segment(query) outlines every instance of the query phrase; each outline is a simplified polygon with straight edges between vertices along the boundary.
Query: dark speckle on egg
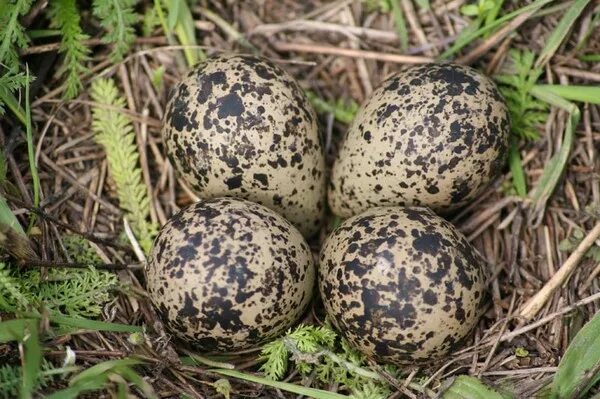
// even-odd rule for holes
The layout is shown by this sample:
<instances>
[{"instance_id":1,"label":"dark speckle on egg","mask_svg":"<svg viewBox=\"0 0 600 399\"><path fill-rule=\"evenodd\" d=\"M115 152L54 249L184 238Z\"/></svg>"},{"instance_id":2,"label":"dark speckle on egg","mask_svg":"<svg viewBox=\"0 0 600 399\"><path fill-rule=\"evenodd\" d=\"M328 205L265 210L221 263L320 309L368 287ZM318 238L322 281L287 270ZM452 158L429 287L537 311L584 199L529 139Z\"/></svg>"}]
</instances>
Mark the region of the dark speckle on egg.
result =
<instances>
[{"instance_id":1,"label":"dark speckle on egg","mask_svg":"<svg viewBox=\"0 0 600 399\"><path fill-rule=\"evenodd\" d=\"M245 199L262 204L282 214L307 237L317 232L324 217L326 188L325 161L315 113L298 83L280 67L269 60L251 55L223 54L211 58L200 64L175 87L166 109L162 133L168 157L179 174L202 199L226 196Z\"/></svg>"},{"instance_id":2,"label":"dark speckle on egg","mask_svg":"<svg viewBox=\"0 0 600 399\"><path fill-rule=\"evenodd\" d=\"M448 63L421 65L393 75L374 91L358 112L339 151L332 170L328 199L332 212L343 217L349 217L375 206L406 205L427 206L438 212L450 211L460 207L477 197L490 181L500 174L507 155L510 130L507 106L493 81L472 68Z\"/></svg>"},{"instance_id":3,"label":"dark speckle on egg","mask_svg":"<svg viewBox=\"0 0 600 399\"><path fill-rule=\"evenodd\" d=\"M149 296L169 331L203 351L234 351L255 347L287 330L302 315L311 299L315 276L312 254L300 232L281 216L266 207L244 200L229 198L221 198L200 201L184 209L170 219L161 229L155 241L146 272Z\"/></svg>"},{"instance_id":4,"label":"dark speckle on egg","mask_svg":"<svg viewBox=\"0 0 600 399\"><path fill-rule=\"evenodd\" d=\"M321 250L318 272L319 286L327 316L351 345L363 353L381 362L400 364L429 361L439 359L458 347L475 325L485 304L485 262L478 253L452 225L426 208L381 207L372 209L344 221L327 239Z\"/></svg>"}]
</instances>

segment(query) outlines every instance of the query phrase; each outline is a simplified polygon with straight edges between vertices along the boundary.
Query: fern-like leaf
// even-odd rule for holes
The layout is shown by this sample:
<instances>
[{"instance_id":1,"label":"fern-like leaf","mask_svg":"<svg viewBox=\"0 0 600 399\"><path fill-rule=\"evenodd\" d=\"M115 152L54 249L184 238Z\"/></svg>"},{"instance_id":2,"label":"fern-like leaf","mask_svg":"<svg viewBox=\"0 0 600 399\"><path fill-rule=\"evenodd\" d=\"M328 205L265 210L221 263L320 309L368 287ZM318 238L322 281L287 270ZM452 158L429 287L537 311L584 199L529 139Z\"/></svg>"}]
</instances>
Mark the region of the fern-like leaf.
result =
<instances>
[{"instance_id":1,"label":"fern-like leaf","mask_svg":"<svg viewBox=\"0 0 600 399\"><path fill-rule=\"evenodd\" d=\"M510 73L496 76L496 80L500 83L500 89L507 102L511 119L512 129L513 133L522 138L533 140L539 138L538 126L546 120L548 105L544 102L534 97L530 94L532 89L537 82L543 71L541 68L534 68L534 64L535 54L530 51L525 51L511 50L509 54L511 62L511 69Z\"/></svg>"},{"instance_id":2,"label":"fern-like leaf","mask_svg":"<svg viewBox=\"0 0 600 399\"><path fill-rule=\"evenodd\" d=\"M80 15L77 7L76 0L53 0L50 4L50 17L52 26L61 30L62 39L59 52L64 53L64 59L60 74L66 73L65 85L66 83L65 98L70 99L75 98L82 88L80 75L88 71L87 67L84 64L89 58L90 49L83 43L90 37L84 34L80 25Z\"/></svg>"},{"instance_id":3,"label":"fern-like leaf","mask_svg":"<svg viewBox=\"0 0 600 399\"><path fill-rule=\"evenodd\" d=\"M15 398L19 396L19 389L22 383L22 367L9 365L0 366L0 398ZM52 380L57 371L50 362L43 360L42 362L41 369L36 382L36 389L43 388L47 386Z\"/></svg>"},{"instance_id":4,"label":"fern-like leaf","mask_svg":"<svg viewBox=\"0 0 600 399\"><path fill-rule=\"evenodd\" d=\"M20 280L14 277L11 271L5 263L0 262L0 311L5 312L13 312L19 309L26 309L30 304L30 299L24 289Z\"/></svg>"},{"instance_id":5,"label":"fern-like leaf","mask_svg":"<svg viewBox=\"0 0 600 399\"><path fill-rule=\"evenodd\" d=\"M110 291L117 287L118 281L116 275L90 267L86 270L77 270L51 269L47 281L38 281L42 278L37 270L25 274L25 279L28 283L26 289L31 292L35 302L50 310L77 317L96 317L100 315L102 310L102 305L112 299Z\"/></svg>"},{"instance_id":6,"label":"fern-like leaf","mask_svg":"<svg viewBox=\"0 0 600 399\"><path fill-rule=\"evenodd\" d=\"M93 108L93 129L96 134L96 141L104 146L112 177L115 182L120 205L124 211L143 250L147 253L151 250L153 237L156 235L157 227L148 220L150 215L150 203L145 185L143 183L141 170L138 164L139 159L131 121L123 113L97 106ZM96 79L92 85L91 96L94 101L100 104L120 108L125 107L125 100L120 96L113 80L109 79Z\"/></svg>"},{"instance_id":7,"label":"fern-like leaf","mask_svg":"<svg viewBox=\"0 0 600 399\"><path fill-rule=\"evenodd\" d=\"M19 69L18 55L14 46L21 48L25 48L29 42L24 30L18 19L27 13L31 7L32 0L17 0L15 1L7 2L1 5L0 14L0 25L3 29L0 29L0 62L8 69L14 71Z\"/></svg>"},{"instance_id":8,"label":"fern-like leaf","mask_svg":"<svg viewBox=\"0 0 600 399\"><path fill-rule=\"evenodd\" d=\"M108 31L102 40L106 43L112 43L114 47L110 57L113 62L119 62L127 52L135 39L134 25L139 19L139 15L135 13L133 9L138 0L94 0L93 5L93 12L95 16L99 18L102 26Z\"/></svg>"}]
</instances>

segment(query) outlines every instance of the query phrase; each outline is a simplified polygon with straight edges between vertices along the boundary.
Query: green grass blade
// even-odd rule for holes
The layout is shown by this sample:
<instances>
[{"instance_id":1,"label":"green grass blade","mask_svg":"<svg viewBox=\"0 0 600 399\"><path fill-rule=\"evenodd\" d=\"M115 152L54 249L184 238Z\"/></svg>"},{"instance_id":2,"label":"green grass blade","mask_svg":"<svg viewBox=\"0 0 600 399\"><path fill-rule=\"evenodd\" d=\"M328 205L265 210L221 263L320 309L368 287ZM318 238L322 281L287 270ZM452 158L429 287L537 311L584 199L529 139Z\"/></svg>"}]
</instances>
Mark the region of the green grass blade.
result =
<instances>
[{"instance_id":1,"label":"green grass blade","mask_svg":"<svg viewBox=\"0 0 600 399\"><path fill-rule=\"evenodd\" d=\"M13 113L19 120L24 126L26 123L26 119L25 112L18 102L13 93L8 90L4 87L0 87L0 103L6 105Z\"/></svg>"},{"instance_id":2,"label":"green grass blade","mask_svg":"<svg viewBox=\"0 0 600 399\"><path fill-rule=\"evenodd\" d=\"M462 375L457 377L449 388L444 393L441 398L444 399L502 399L506 398L474 377Z\"/></svg>"},{"instance_id":3,"label":"green grass blade","mask_svg":"<svg viewBox=\"0 0 600 399\"><path fill-rule=\"evenodd\" d=\"M496 19L502 8L502 6L504 2L504 0L496 0L494 3L493 7L487 14L485 18L484 26L486 26L492 24ZM485 35L489 35L490 32L489 32Z\"/></svg>"},{"instance_id":4,"label":"green grass blade","mask_svg":"<svg viewBox=\"0 0 600 399\"><path fill-rule=\"evenodd\" d=\"M24 353L22 384L20 395L22 399L30 399L34 390L37 385L38 378L40 371L42 356L41 347L39 339L38 328L37 323L29 323L23 339Z\"/></svg>"},{"instance_id":5,"label":"green grass blade","mask_svg":"<svg viewBox=\"0 0 600 399\"><path fill-rule=\"evenodd\" d=\"M192 48L192 46L197 46L194 21L190 10L186 1L172 0L163 0L166 7L169 11L169 14L167 18L167 28L171 28L170 30L175 32L181 45L186 46L190 46L183 49L187 62L190 67L196 64L198 61L206 58L205 53L198 48Z\"/></svg>"},{"instance_id":6,"label":"green grass blade","mask_svg":"<svg viewBox=\"0 0 600 399\"><path fill-rule=\"evenodd\" d=\"M306 387L284 382L276 381L253 375L233 370L217 369L212 369L211 371L219 374L244 380L272 387L297 394L317 399L348 399L349 397L344 395L313 388Z\"/></svg>"},{"instance_id":7,"label":"green grass blade","mask_svg":"<svg viewBox=\"0 0 600 399\"><path fill-rule=\"evenodd\" d=\"M103 388L108 381L108 377L103 375L93 380L84 382L55 392L45 397L45 399L75 399L79 398L82 393L86 392L99 390Z\"/></svg>"},{"instance_id":8,"label":"green grass blade","mask_svg":"<svg viewBox=\"0 0 600 399\"><path fill-rule=\"evenodd\" d=\"M600 62L600 54L584 54L577 57L582 61L591 62Z\"/></svg>"},{"instance_id":9,"label":"green grass blade","mask_svg":"<svg viewBox=\"0 0 600 399\"><path fill-rule=\"evenodd\" d=\"M37 323L37 320L29 318L23 319L16 319L0 322L0 343L5 343L13 341L17 341L22 340L26 331L31 328L31 326Z\"/></svg>"},{"instance_id":10,"label":"green grass blade","mask_svg":"<svg viewBox=\"0 0 600 399\"><path fill-rule=\"evenodd\" d=\"M531 91L532 95L555 106L565 109L570 113L570 118L566 126L561 147L558 153L551 158L531 195L534 202L532 213L537 215L538 217L542 214L547 202L558 183L566 166L574 141L574 130L580 118L580 113L578 108L572 103L553 93L536 85Z\"/></svg>"},{"instance_id":11,"label":"green grass blade","mask_svg":"<svg viewBox=\"0 0 600 399\"><path fill-rule=\"evenodd\" d=\"M536 85L538 88L568 100L596 104L600 105L600 86L563 85Z\"/></svg>"},{"instance_id":12,"label":"green grass blade","mask_svg":"<svg viewBox=\"0 0 600 399\"><path fill-rule=\"evenodd\" d=\"M76 317L71 317L55 314L50 315L51 322L65 326L72 327L79 329L98 331L125 332L127 333L142 332L143 330L141 326L114 323L92 320Z\"/></svg>"},{"instance_id":13,"label":"green grass blade","mask_svg":"<svg viewBox=\"0 0 600 399\"><path fill-rule=\"evenodd\" d=\"M13 230L20 235L26 238L26 234L19 222L8 205L5 199L0 194L0 230L4 230L5 226Z\"/></svg>"},{"instance_id":14,"label":"green grass blade","mask_svg":"<svg viewBox=\"0 0 600 399\"><path fill-rule=\"evenodd\" d=\"M112 360L102 362L91 367L74 376L70 381L69 385L74 385L87 380L93 380L97 377L117 368L127 366L132 366L142 364L144 363L140 360L131 358L126 358L122 359Z\"/></svg>"},{"instance_id":15,"label":"green grass blade","mask_svg":"<svg viewBox=\"0 0 600 399\"><path fill-rule=\"evenodd\" d=\"M26 134L30 171L32 176L33 186L34 202L33 204L36 209L39 206L40 198L40 181L37 166L35 160L35 156L32 127L29 89L30 91L30 76L28 66L26 68L27 82L25 86L25 105L26 127ZM32 212L29 224L30 228L35 224L36 214Z\"/></svg>"},{"instance_id":16,"label":"green grass blade","mask_svg":"<svg viewBox=\"0 0 600 399\"><path fill-rule=\"evenodd\" d=\"M408 48L408 33L404 16L402 9L399 2L401 0L390 0L392 8L392 15L394 19L394 25L398 34L400 41L400 46L403 51Z\"/></svg>"},{"instance_id":17,"label":"green grass blade","mask_svg":"<svg viewBox=\"0 0 600 399\"><path fill-rule=\"evenodd\" d=\"M527 189L525 176L521 158L516 140L513 141L509 150L509 161L510 169L512 173L512 179L513 185L517 193L521 197L526 197L527 193Z\"/></svg>"},{"instance_id":18,"label":"green grass blade","mask_svg":"<svg viewBox=\"0 0 600 399\"><path fill-rule=\"evenodd\" d=\"M159 399L155 392L152 386L130 367L119 367L115 372L133 384L141 391L144 393L144 397L148 399Z\"/></svg>"},{"instance_id":19,"label":"green grass blade","mask_svg":"<svg viewBox=\"0 0 600 399\"><path fill-rule=\"evenodd\" d=\"M446 59L455 54L465 46L484 34L492 30L506 22L526 12L539 10L543 6L554 1L552 0L536 0L530 4L507 14L499 18L490 24L482 27L466 36L459 42L455 42L450 48L440 55L439 59Z\"/></svg>"},{"instance_id":20,"label":"green grass blade","mask_svg":"<svg viewBox=\"0 0 600 399\"><path fill-rule=\"evenodd\" d=\"M573 4L568 9L559 23L552 32L550 36L549 36L543 49L539 55L535 65L537 67L542 67L551 59L560 45L568 36L569 31L583 10L591 0L575 0Z\"/></svg>"},{"instance_id":21,"label":"green grass blade","mask_svg":"<svg viewBox=\"0 0 600 399\"><path fill-rule=\"evenodd\" d=\"M600 319L600 313L597 313L588 323L584 325L571 342L559 364L557 373L554 377L552 384L551 399L572 398L577 391L577 397L585 397L585 393L590 389L592 385L600 379L600 375L597 370L600 365ZM591 374L592 369L596 371L595 375Z\"/></svg>"}]
</instances>

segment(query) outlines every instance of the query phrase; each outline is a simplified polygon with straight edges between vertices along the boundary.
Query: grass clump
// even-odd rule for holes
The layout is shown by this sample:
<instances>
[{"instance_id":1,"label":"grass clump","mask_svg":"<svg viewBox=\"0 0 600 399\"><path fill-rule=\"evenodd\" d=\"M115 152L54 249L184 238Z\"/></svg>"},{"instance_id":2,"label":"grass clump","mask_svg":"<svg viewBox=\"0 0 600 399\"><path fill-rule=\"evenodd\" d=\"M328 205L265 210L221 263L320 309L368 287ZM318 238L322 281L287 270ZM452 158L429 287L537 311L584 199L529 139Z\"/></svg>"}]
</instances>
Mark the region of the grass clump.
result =
<instances>
[{"instance_id":1,"label":"grass clump","mask_svg":"<svg viewBox=\"0 0 600 399\"><path fill-rule=\"evenodd\" d=\"M124 114L108 107L125 108L125 100L121 97L113 80L109 79L98 79L93 82L91 90L91 97L98 105L93 108L93 129L96 135L96 141L104 147L106 154L110 171L115 184L120 205L129 221L135 235L139 242L141 247L146 253L150 251L157 227L148 220L150 216L150 200L145 186L142 180L142 172L138 164L139 160L138 150L135 141L135 136L131 122Z\"/></svg>"}]
</instances>

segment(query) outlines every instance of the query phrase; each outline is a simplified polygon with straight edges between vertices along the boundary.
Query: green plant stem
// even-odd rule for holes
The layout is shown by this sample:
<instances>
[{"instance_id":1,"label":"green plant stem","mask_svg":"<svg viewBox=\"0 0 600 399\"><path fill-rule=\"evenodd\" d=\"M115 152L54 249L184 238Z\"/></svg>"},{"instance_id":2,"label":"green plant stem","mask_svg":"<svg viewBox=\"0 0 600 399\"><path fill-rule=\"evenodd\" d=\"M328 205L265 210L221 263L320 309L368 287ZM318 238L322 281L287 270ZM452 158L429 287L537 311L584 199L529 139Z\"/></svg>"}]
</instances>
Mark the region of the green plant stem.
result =
<instances>
[{"instance_id":1,"label":"green plant stem","mask_svg":"<svg viewBox=\"0 0 600 399\"><path fill-rule=\"evenodd\" d=\"M35 162L35 155L32 130L30 98L29 99L30 87L30 83L28 66L26 66L26 70L27 82L25 88L25 108L26 130L29 163L33 184L33 195L34 193L33 205L35 208L39 208L40 198L40 182L36 163ZM35 213L31 213L29 228L31 229L35 223L36 219Z\"/></svg>"},{"instance_id":2,"label":"green plant stem","mask_svg":"<svg viewBox=\"0 0 600 399\"><path fill-rule=\"evenodd\" d=\"M405 20L404 16L403 11L400 4L400 0L390 0L392 8L392 14L394 18L394 24L400 40L400 46L403 51L407 49L408 45L408 34Z\"/></svg>"},{"instance_id":3,"label":"green plant stem","mask_svg":"<svg viewBox=\"0 0 600 399\"><path fill-rule=\"evenodd\" d=\"M252 382L284 390L290 392L318 399L349 399L349 397L344 395L313 388L306 387L284 382L270 380L259 376L249 374L234 370L218 369L212 369L209 371L219 374Z\"/></svg>"}]
</instances>

